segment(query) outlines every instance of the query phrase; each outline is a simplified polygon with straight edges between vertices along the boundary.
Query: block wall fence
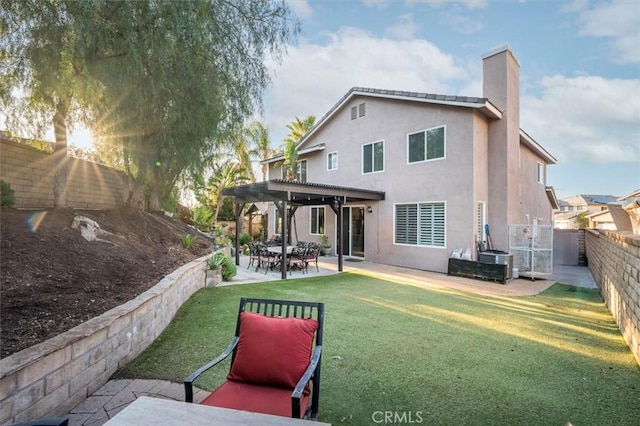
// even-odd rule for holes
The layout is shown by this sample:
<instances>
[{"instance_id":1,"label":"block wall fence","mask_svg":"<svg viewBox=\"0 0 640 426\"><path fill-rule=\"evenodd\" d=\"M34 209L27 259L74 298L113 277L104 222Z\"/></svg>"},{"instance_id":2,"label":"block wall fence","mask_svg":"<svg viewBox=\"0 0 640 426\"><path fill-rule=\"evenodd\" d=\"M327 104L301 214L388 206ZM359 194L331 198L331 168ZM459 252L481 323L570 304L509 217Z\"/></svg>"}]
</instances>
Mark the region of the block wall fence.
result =
<instances>
[{"instance_id":1,"label":"block wall fence","mask_svg":"<svg viewBox=\"0 0 640 426\"><path fill-rule=\"evenodd\" d=\"M0 360L0 424L26 421L48 416L59 416L64 415L107 382L114 373L145 350L167 326L183 303L205 284L205 256L180 268L168 275L153 287L132 300L53 338Z\"/></svg>"},{"instance_id":2,"label":"block wall fence","mask_svg":"<svg viewBox=\"0 0 640 426\"><path fill-rule=\"evenodd\" d=\"M606 305L610 311L620 330L623 337L630 348L639 365L640 363L640 235L625 234L607 231L586 230L586 255L590 271L598 285Z\"/></svg>"},{"instance_id":3,"label":"block wall fence","mask_svg":"<svg viewBox=\"0 0 640 426\"><path fill-rule=\"evenodd\" d=\"M0 179L10 184L15 193L15 208L54 208L53 186L54 182L55 166L59 154L45 152L24 144L19 143L0 137ZM117 208L123 205L128 179L125 174L103 165L71 157L66 157L69 162L67 184L67 200L69 208L90 209L106 209Z\"/></svg>"}]
</instances>

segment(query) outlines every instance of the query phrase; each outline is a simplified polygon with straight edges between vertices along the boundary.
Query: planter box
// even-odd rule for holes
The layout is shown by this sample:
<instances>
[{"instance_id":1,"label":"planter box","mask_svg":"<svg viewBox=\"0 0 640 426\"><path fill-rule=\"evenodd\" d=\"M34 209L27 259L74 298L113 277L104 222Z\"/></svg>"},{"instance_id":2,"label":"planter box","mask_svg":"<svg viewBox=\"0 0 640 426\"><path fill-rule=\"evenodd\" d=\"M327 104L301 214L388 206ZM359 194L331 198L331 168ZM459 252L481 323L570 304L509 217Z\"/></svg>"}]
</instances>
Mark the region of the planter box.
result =
<instances>
[{"instance_id":1,"label":"planter box","mask_svg":"<svg viewBox=\"0 0 640 426\"><path fill-rule=\"evenodd\" d=\"M467 260L453 258L449 258L448 269L448 275L498 282L505 285L509 276L508 271L509 265L485 263Z\"/></svg>"},{"instance_id":2,"label":"planter box","mask_svg":"<svg viewBox=\"0 0 640 426\"><path fill-rule=\"evenodd\" d=\"M206 269L205 272L206 272L205 277L205 286L208 287L213 287L218 286L222 283L222 279L221 268L216 268L218 269Z\"/></svg>"}]
</instances>

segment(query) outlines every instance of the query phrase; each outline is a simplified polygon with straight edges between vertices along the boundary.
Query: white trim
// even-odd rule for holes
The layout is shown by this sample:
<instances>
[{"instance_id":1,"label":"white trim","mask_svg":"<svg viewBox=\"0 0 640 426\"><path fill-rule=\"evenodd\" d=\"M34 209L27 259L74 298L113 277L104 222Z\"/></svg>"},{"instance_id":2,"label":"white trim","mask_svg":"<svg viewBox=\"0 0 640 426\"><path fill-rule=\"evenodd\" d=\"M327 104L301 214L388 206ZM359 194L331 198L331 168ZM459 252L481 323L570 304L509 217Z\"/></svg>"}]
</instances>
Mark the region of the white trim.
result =
<instances>
[{"instance_id":1,"label":"white trim","mask_svg":"<svg viewBox=\"0 0 640 426\"><path fill-rule=\"evenodd\" d=\"M392 225L393 229L392 244L398 246L412 247L436 249L447 249L447 227L448 222L447 211L447 202L443 200L441 201L435 201L399 202L393 203L393 220ZM424 204L442 204L444 207L444 222L443 237L444 241L442 246L426 245L419 244L420 230L418 227L417 242L416 244L396 243L396 205L415 205L419 210L419 205Z\"/></svg>"},{"instance_id":2,"label":"white trim","mask_svg":"<svg viewBox=\"0 0 640 426\"><path fill-rule=\"evenodd\" d=\"M325 144L323 143L308 148L302 149L298 151L298 155L302 155L319 151L323 151L325 148ZM273 157L269 159L260 161L260 164L266 164L275 163L279 161L283 161L285 159L284 154L280 154L279 156Z\"/></svg>"},{"instance_id":3,"label":"white trim","mask_svg":"<svg viewBox=\"0 0 640 426\"><path fill-rule=\"evenodd\" d=\"M546 183L545 182L545 167L543 163L539 161L537 161L536 175L536 179L537 183L542 184Z\"/></svg>"},{"instance_id":4,"label":"white trim","mask_svg":"<svg viewBox=\"0 0 640 426\"><path fill-rule=\"evenodd\" d=\"M319 236L324 234L320 232L320 226L318 226L318 233L313 233L312 229L313 223L313 215L312 213L313 209L322 209L323 214L324 230L326 234L326 221L327 217L326 212L326 206L309 206L309 235Z\"/></svg>"},{"instance_id":5,"label":"white trim","mask_svg":"<svg viewBox=\"0 0 640 426\"><path fill-rule=\"evenodd\" d=\"M383 139L372 142L365 143L361 144L360 155L361 160L361 164L360 169L361 175L369 175L377 173L381 173L385 171L386 162L385 147L385 140ZM382 166L382 170L373 170L370 172L364 172L364 154L363 152L364 146L377 144L378 143L382 143L383 150L382 151L383 157ZM375 159L374 151L372 147L372 153L373 157L372 160L376 160ZM372 161L372 168L374 168L374 161Z\"/></svg>"},{"instance_id":6,"label":"white trim","mask_svg":"<svg viewBox=\"0 0 640 426\"><path fill-rule=\"evenodd\" d=\"M447 153L447 136L446 125L441 125L409 133L406 134L406 154L407 165L410 165L428 162L435 161L443 160L447 158L446 151ZM429 159L426 158L427 142L427 131L442 128L444 129L444 152L442 157L440 157ZM409 141L409 137L412 135L418 134L420 133L425 134L424 148L425 152L425 159L420 161L415 161L411 162L409 156L410 156Z\"/></svg>"},{"instance_id":7,"label":"white trim","mask_svg":"<svg viewBox=\"0 0 640 426\"><path fill-rule=\"evenodd\" d=\"M326 162L327 167L326 171L333 171L338 170L339 165L338 160L339 160L338 151L327 152L327 164ZM335 160L336 158L335 164L335 168L329 168L329 157L333 154L335 154Z\"/></svg>"}]
</instances>

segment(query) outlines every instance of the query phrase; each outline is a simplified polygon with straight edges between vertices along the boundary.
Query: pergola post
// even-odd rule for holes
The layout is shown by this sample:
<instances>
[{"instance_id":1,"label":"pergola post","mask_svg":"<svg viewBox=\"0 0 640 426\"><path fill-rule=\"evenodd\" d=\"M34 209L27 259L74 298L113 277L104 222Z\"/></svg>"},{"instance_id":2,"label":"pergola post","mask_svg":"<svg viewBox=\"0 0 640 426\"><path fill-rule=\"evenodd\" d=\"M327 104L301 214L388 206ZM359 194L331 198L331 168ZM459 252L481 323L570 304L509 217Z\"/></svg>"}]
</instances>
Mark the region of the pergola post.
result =
<instances>
[{"instance_id":1,"label":"pergola post","mask_svg":"<svg viewBox=\"0 0 640 426\"><path fill-rule=\"evenodd\" d=\"M236 222L235 233L235 262L236 266L240 265L239 237L242 226L242 212L244 208L245 203L234 203L235 209Z\"/></svg>"},{"instance_id":2,"label":"pergola post","mask_svg":"<svg viewBox=\"0 0 640 426\"><path fill-rule=\"evenodd\" d=\"M343 271L343 241L342 210L342 201L340 197L334 197L333 204L330 204L330 206L336 215L337 217L337 225L336 229L337 239L338 269L339 273Z\"/></svg>"}]
</instances>

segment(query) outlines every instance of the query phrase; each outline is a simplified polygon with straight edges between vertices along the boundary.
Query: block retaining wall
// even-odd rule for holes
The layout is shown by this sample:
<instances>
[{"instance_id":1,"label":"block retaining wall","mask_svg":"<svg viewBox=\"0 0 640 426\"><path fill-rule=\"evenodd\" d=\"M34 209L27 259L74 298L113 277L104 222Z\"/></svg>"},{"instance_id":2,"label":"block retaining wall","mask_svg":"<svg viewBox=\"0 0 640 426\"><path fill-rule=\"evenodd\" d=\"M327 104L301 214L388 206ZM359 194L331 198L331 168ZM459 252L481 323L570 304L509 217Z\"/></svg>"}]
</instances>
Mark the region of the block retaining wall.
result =
<instances>
[{"instance_id":1,"label":"block retaining wall","mask_svg":"<svg viewBox=\"0 0 640 426\"><path fill-rule=\"evenodd\" d=\"M61 153L50 153L38 150L30 146L11 141L0 137L0 179L10 184L15 193L15 208L49 208L54 206L53 188L56 165L60 158ZM104 209L117 208L123 205L128 182L126 175L116 170L103 165L67 156L68 165L67 186L67 203L69 208L90 209Z\"/></svg>"},{"instance_id":2,"label":"block retaining wall","mask_svg":"<svg viewBox=\"0 0 640 426\"><path fill-rule=\"evenodd\" d=\"M640 363L640 235L624 234L608 231L586 230L586 254L590 271L598 285L605 302L616 322L624 339L630 348L639 365Z\"/></svg>"},{"instance_id":3,"label":"block retaining wall","mask_svg":"<svg viewBox=\"0 0 640 426\"><path fill-rule=\"evenodd\" d=\"M205 284L205 256L178 269L163 279L156 285L134 299L53 338L0 360L0 423L28 421L42 417L64 415L108 381L113 373L143 352L164 330L185 301Z\"/></svg>"}]
</instances>

